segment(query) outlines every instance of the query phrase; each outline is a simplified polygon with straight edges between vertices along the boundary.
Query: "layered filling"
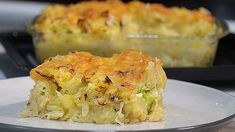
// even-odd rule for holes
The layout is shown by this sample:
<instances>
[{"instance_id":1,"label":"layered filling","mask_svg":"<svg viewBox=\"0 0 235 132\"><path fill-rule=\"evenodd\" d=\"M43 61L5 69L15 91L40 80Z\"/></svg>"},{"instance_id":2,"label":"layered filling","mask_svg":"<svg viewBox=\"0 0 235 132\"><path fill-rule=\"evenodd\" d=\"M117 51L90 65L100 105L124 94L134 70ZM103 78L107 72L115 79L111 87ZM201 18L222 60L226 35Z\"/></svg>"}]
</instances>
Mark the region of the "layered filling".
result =
<instances>
[{"instance_id":1,"label":"layered filling","mask_svg":"<svg viewBox=\"0 0 235 132\"><path fill-rule=\"evenodd\" d=\"M36 84L35 85L31 92L30 98L25 109L21 114L21 117L38 117L51 120L63 120L76 122L99 123L116 123L120 124L127 123L132 123L144 121L158 121L164 118L164 108L162 102L162 94L166 81L166 77L161 65L158 65L152 62L149 62L140 78L134 86L134 84L126 83L119 84L118 79L113 76L102 74L98 72L90 77L85 77L80 74L76 74L70 77L70 73L66 70L62 69L56 74L49 76L41 72L37 72L38 79L34 79ZM117 74L124 77L131 73L121 71Z\"/></svg>"}]
</instances>

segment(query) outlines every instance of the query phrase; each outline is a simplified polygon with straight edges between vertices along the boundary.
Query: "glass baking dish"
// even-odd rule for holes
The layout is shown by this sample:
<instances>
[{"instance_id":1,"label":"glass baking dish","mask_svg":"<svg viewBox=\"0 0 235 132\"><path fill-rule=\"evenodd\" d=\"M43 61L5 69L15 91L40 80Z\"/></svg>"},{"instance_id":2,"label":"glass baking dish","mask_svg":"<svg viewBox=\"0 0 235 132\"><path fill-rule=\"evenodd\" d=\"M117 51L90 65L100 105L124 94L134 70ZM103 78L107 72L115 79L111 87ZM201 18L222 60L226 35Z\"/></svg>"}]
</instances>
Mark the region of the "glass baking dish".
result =
<instances>
[{"instance_id":1,"label":"glass baking dish","mask_svg":"<svg viewBox=\"0 0 235 132\"><path fill-rule=\"evenodd\" d=\"M156 35L152 34L123 34L121 40L117 41L111 41L104 39L92 39L87 43L83 42L80 38L86 37L87 40L90 37L73 34L60 34L64 37L58 37L51 33L47 33L31 32L33 39L36 55L39 62L43 62L47 58L54 56L58 54L65 54L71 51L86 51L96 55L103 56L111 56L112 54L121 52L126 49L132 49L140 51L153 57L159 58L162 62L164 67L207 67L212 65L216 53L218 42L218 40L224 36L228 33L228 29L226 23L216 19L217 31L214 35L206 36L192 36L188 37L174 36Z\"/></svg>"}]
</instances>

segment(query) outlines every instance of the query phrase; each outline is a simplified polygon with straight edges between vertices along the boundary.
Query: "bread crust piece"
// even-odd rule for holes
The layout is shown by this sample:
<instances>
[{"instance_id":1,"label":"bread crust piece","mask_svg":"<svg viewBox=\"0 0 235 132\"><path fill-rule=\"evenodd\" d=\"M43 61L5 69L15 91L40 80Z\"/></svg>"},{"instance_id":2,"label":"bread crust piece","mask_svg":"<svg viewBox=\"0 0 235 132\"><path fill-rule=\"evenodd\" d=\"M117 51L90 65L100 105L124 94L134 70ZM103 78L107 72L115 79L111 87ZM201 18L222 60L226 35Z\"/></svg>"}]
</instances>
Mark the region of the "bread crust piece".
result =
<instances>
[{"instance_id":1,"label":"bread crust piece","mask_svg":"<svg viewBox=\"0 0 235 132\"><path fill-rule=\"evenodd\" d=\"M137 51L131 50L127 50L122 53L114 55L109 58L95 56L86 52L72 52L67 55L62 56L60 55L49 59L39 66L31 70L30 75L36 83L35 87L31 92L29 103L22 114L22 117L28 117L35 116L48 119L69 120L79 122L112 123L129 123L145 121L158 121L164 118L164 108L162 102L162 94L166 81L166 76L158 59L154 59Z\"/></svg>"}]
</instances>

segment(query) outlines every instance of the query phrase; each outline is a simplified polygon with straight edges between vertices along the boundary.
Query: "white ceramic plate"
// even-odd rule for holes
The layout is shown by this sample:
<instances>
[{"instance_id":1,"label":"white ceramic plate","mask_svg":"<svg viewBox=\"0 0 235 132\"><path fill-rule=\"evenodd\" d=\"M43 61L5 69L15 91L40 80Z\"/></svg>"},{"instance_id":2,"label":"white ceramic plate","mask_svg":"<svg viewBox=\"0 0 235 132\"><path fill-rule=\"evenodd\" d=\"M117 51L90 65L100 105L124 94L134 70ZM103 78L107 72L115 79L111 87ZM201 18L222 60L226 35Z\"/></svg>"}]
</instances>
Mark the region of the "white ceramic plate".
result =
<instances>
[{"instance_id":1,"label":"white ceramic plate","mask_svg":"<svg viewBox=\"0 0 235 132\"><path fill-rule=\"evenodd\" d=\"M235 99L231 96L220 91L207 87L195 84L185 82L181 81L172 80L168 80L166 88L164 95L164 103L166 107L166 117L164 121L158 122L146 122L137 124L125 125L115 125L109 124L103 125L83 123L76 123L60 121L56 121L44 120L36 118L18 118L17 115L22 111L26 101L27 101L30 89L32 89L33 85L33 81L28 77L22 77L20 78L16 78L4 80L0 81L0 129L9 130L35 131L64 130L82 130L95 131L99 130L104 131L127 131L156 130L160 131L179 130L197 130L218 127L220 127L231 121L235 114Z\"/></svg>"}]
</instances>

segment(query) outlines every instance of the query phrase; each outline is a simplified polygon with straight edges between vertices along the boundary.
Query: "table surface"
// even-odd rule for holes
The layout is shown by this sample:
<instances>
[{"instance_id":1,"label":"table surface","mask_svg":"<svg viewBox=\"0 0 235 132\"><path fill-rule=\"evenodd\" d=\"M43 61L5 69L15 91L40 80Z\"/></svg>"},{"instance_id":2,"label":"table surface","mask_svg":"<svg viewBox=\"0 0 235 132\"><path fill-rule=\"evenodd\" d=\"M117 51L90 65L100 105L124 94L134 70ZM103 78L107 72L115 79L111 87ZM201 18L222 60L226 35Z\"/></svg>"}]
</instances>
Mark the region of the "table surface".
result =
<instances>
[{"instance_id":1,"label":"table surface","mask_svg":"<svg viewBox=\"0 0 235 132\"><path fill-rule=\"evenodd\" d=\"M235 121L230 124L221 129L219 132L234 132L235 130Z\"/></svg>"}]
</instances>

